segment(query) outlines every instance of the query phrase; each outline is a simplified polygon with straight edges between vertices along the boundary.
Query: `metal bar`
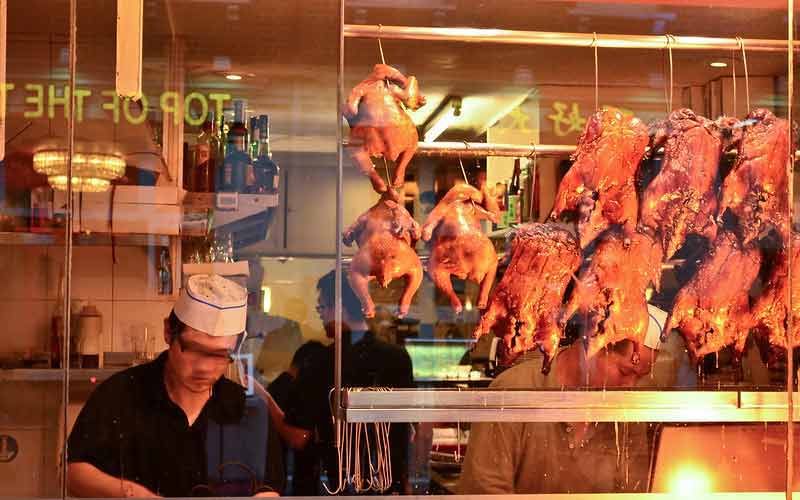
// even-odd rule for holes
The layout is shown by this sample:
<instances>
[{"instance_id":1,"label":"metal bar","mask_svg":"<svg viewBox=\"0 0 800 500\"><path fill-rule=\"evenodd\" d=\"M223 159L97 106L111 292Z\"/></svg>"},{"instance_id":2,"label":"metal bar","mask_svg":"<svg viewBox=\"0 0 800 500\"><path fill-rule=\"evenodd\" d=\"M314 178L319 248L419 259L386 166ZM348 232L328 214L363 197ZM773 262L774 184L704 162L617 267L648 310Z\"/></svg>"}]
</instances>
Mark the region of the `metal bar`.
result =
<instances>
[{"instance_id":1,"label":"metal bar","mask_svg":"<svg viewBox=\"0 0 800 500\"><path fill-rule=\"evenodd\" d=\"M337 127L337 144L336 217L336 252L335 279L336 287L334 301L335 311L334 344L334 404L332 415L336 423L342 416L342 402L341 398L342 378L342 284L343 276L342 270L343 242L339 236L343 229L343 134L342 127ZM344 62L344 0L339 0L339 39L338 43L339 55L337 78L337 121L342 119L339 112L344 94L344 78L343 74ZM337 431L336 436L336 446L341 447L340 436Z\"/></svg>"},{"instance_id":2,"label":"metal bar","mask_svg":"<svg viewBox=\"0 0 800 500\"><path fill-rule=\"evenodd\" d=\"M496 422L506 421L521 422L591 421L616 422L781 422L787 419L786 393L779 393L725 391L721 392L613 391L506 391L480 390L469 391L435 390L396 390L391 392L351 391L346 392L346 419L351 422L424 422L473 421ZM794 411L794 419L800 419L800 411Z\"/></svg>"},{"instance_id":3,"label":"metal bar","mask_svg":"<svg viewBox=\"0 0 800 500\"><path fill-rule=\"evenodd\" d=\"M786 488L785 492L787 500L792 500L794 485L794 404L793 400L794 390L795 363L793 358L794 349L789 347L786 355L787 359L786 420ZM793 124L794 64L794 50L788 50L794 46L794 0L788 0L787 37L787 120L789 124ZM788 183L788 219L790 228L793 220L794 196L794 171L793 158L786 158L786 164ZM794 332L793 325L793 315L788 313L786 329L787 344L791 345L789 332ZM792 286L788 286L786 292L786 304L792 304ZM787 131L789 144L794 144L793 127L789 126ZM792 239L791 235L786 243L788 255L792 255ZM787 267L787 282L792 284L792 265Z\"/></svg>"},{"instance_id":4,"label":"metal bar","mask_svg":"<svg viewBox=\"0 0 800 500\"><path fill-rule=\"evenodd\" d=\"M556 46L590 48L595 40L593 33L576 33L506 30L496 29L387 26L345 24L343 35L347 38L378 38L379 32L382 39L507 44ZM596 45L601 48L648 49L665 49L667 45L667 35L639 35L597 34ZM735 38L722 38L687 36L671 36L670 46L674 50L736 50L739 46L739 41ZM754 39L746 39L742 41L749 51L772 52L788 52L786 40ZM795 51L800 49L800 43L793 43Z\"/></svg>"},{"instance_id":5,"label":"metal bar","mask_svg":"<svg viewBox=\"0 0 800 500\"><path fill-rule=\"evenodd\" d=\"M573 145L526 145L491 143L445 142L419 142L416 156L439 156L484 157L488 156L497 157L530 157L535 152L537 156L567 156L573 153L577 147Z\"/></svg>"}]
</instances>

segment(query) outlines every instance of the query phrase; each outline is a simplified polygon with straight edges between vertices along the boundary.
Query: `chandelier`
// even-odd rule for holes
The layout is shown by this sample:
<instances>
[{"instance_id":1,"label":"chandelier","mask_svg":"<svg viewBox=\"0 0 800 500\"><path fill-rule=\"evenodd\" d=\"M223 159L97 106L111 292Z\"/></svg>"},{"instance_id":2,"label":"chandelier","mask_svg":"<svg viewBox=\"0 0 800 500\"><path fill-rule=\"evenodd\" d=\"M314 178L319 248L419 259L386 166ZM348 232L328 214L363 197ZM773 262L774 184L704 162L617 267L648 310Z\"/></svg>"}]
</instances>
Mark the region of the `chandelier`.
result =
<instances>
[{"instance_id":1,"label":"chandelier","mask_svg":"<svg viewBox=\"0 0 800 500\"><path fill-rule=\"evenodd\" d=\"M125 162L122 157L116 155L88 153L74 153L72 164L72 176L71 183L74 191L91 192L103 192L109 189L111 180L117 179L123 176L125 172ZM68 182L67 169L68 152L64 150L42 150L33 155L33 167L36 172L47 176L50 186L58 190L66 191Z\"/></svg>"}]
</instances>

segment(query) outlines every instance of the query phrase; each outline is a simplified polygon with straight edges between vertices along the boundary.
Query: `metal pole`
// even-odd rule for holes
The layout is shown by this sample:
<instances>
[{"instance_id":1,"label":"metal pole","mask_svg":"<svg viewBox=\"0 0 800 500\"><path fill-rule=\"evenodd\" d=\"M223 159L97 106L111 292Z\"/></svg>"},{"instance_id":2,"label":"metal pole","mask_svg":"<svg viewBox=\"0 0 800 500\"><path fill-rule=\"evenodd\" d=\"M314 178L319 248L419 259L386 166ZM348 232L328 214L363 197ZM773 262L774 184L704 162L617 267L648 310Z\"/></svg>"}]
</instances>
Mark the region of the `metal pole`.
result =
<instances>
[{"instance_id":1,"label":"metal pole","mask_svg":"<svg viewBox=\"0 0 800 500\"><path fill-rule=\"evenodd\" d=\"M66 498L67 490L68 435L67 430L69 394L70 361L69 356L70 351L71 317L71 310L70 303L71 297L72 247L73 211L73 166L75 134L75 101L77 46L77 0L70 0L69 7L69 68L68 85L69 99L67 133L67 177L66 196L67 200L66 213L63 308L64 328L62 351L61 355L64 376L62 388L63 418L62 434L63 442L61 461L61 490L62 498Z\"/></svg>"},{"instance_id":2,"label":"metal pole","mask_svg":"<svg viewBox=\"0 0 800 500\"><path fill-rule=\"evenodd\" d=\"M786 475L786 500L792 500L793 494L794 458L794 412L793 403L795 370L793 357L794 341L794 336L792 314L792 264L792 242L791 231L786 231L789 235L786 247L790 264L787 268L787 279L790 285L787 289L787 327L786 331L787 341L787 431L786 444L787 448ZM787 107L788 135L789 145L792 146L792 119L794 76L794 50L789 50L794 44L794 0L788 0L788 42L787 46L788 58L788 72ZM787 166L788 192L788 222L790 230L793 219L794 191L793 186L794 155L790 155L786 162Z\"/></svg>"},{"instance_id":3,"label":"metal pole","mask_svg":"<svg viewBox=\"0 0 800 500\"><path fill-rule=\"evenodd\" d=\"M583 33L547 32L491 29L384 26L380 27L380 38L387 39L484 43L581 47L591 47L596 40L596 46L602 48L664 49L668 43L663 35L621 35L599 34ZM670 45L673 50L732 50L740 48L740 43L744 43L749 51L784 52L793 46L795 50L800 49L800 43L791 43L788 48L785 40L755 39L720 38L688 36L671 36ZM344 36L348 38L378 38L379 26L345 24L344 29Z\"/></svg>"},{"instance_id":4,"label":"metal pole","mask_svg":"<svg viewBox=\"0 0 800 500\"><path fill-rule=\"evenodd\" d=\"M334 419L338 420L342 414L341 395L342 380L341 376L342 338L342 258L343 252L341 234L343 219L343 135L341 124L341 105L343 97L344 79L343 73L344 67L344 0L339 0L339 20L340 24L339 41L339 62L337 78L337 104L336 108L337 132L337 181L336 190L337 194L336 203L336 254L335 277L336 288L335 295L335 318L334 347L335 354L334 373ZM336 437L337 447L341 445L338 431Z\"/></svg>"},{"instance_id":5,"label":"metal pole","mask_svg":"<svg viewBox=\"0 0 800 500\"><path fill-rule=\"evenodd\" d=\"M532 156L534 152L534 145L526 145L491 143L440 142L420 142L416 154L420 156L465 157L518 157L522 158ZM575 150L575 145L544 145L536 144L535 149L536 156L566 156L572 154Z\"/></svg>"}]
</instances>

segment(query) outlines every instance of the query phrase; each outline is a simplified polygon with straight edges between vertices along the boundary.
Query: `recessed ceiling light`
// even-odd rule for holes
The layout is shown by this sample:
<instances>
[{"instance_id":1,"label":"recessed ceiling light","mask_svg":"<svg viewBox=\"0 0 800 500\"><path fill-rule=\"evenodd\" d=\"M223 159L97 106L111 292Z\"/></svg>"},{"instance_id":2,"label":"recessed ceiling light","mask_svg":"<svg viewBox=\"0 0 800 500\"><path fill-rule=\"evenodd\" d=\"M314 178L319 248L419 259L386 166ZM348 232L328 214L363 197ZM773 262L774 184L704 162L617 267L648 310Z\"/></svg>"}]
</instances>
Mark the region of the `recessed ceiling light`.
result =
<instances>
[{"instance_id":1,"label":"recessed ceiling light","mask_svg":"<svg viewBox=\"0 0 800 500\"><path fill-rule=\"evenodd\" d=\"M729 65L725 62L721 61L715 61L710 63L710 66L716 68L724 68L728 66Z\"/></svg>"},{"instance_id":2,"label":"recessed ceiling light","mask_svg":"<svg viewBox=\"0 0 800 500\"><path fill-rule=\"evenodd\" d=\"M230 80L237 81L242 79L242 76L237 74L227 74L226 77L226 79Z\"/></svg>"}]
</instances>

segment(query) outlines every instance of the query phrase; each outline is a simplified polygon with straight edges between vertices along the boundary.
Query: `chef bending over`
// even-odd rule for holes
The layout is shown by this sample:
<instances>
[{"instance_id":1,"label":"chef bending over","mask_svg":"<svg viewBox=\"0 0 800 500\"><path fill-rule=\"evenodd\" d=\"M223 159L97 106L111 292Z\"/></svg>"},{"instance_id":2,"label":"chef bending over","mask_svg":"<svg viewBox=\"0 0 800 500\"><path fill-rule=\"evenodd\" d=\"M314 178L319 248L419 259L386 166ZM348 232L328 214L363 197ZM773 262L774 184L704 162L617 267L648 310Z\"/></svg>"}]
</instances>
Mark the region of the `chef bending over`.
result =
<instances>
[{"instance_id":1,"label":"chef bending over","mask_svg":"<svg viewBox=\"0 0 800 500\"><path fill-rule=\"evenodd\" d=\"M68 487L70 495L84 497L225 496L276 496L283 476L280 440L272 433L265 405L258 398L246 397L242 386L224 377L245 335L247 292L241 286L218 275L194 275L189 278L164 325L164 338L169 348L152 362L119 372L97 387L80 413L68 441Z\"/></svg>"}]
</instances>

